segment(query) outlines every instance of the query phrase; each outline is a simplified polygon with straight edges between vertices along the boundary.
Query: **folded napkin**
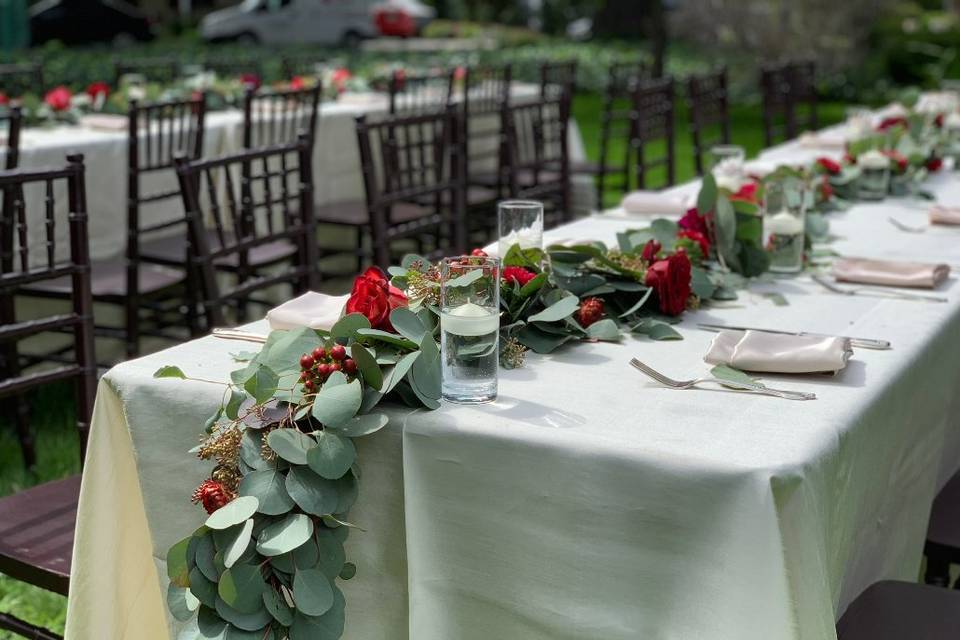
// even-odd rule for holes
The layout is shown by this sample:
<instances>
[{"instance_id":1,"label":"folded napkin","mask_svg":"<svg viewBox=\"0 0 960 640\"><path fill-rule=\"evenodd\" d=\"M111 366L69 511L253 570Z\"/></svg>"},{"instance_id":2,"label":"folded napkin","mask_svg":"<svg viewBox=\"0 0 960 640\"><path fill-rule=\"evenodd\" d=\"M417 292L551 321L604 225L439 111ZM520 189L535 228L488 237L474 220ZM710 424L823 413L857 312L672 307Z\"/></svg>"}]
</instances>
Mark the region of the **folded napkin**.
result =
<instances>
[{"instance_id":1,"label":"folded napkin","mask_svg":"<svg viewBox=\"0 0 960 640\"><path fill-rule=\"evenodd\" d=\"M947 279L951 268L945 264L940 264L859 258L843 258L833 262L832 275L839 281L886 286L908 287L933 289Z\"/></svg>"},{"instance_id":2,"label":"folded napkin","mask_svg":"<svg viewBox=\"0 0 960 640\"><path fill-rule=\"evenodd\" d=\"M806 132L799 137L799 143L801 147L825 149L844 150L848 141L848 136L843 130L836 130L824 132Z\"/></svg>"},{"instance_id":3,"label":"folded napkin","mask_svg":"<svg viewBox=\"0 0 960 640\"><path fill-rule=\"evenodd\" d=\"M621 208L626 214L635 215L683 215L688 208L686 199L677 195L670 195L654 191L635 191L626 195L621 204Z\"/></svg>"},{"instance_id":4,"label":"folded napkin","mask_svg":"<svg viewBox=\"0 0 960 640\"><path fill-rule=\"evenodd\" d=\"M129 125L127 116L116 114L90 114L79 117L79 123L82 127L102 131L126 131Z\"/></svg>"},{"instance_id":5,"label":"folded napkin","mask_svg":"<svg viewBox=\"0 0 960 640\"><path fill-rule=\"evenodd\" d=\"M930 211L929 218L931 224L950 225L960 225L960 207L933 206Z\"/></svg>"},{"instance_id":6,"label":"folded napkin","mask_svg":"<svg viewBox=\"0 0 960 640\"><path fill-rule=\"evenodd\" d=\"M723 364L745 371L776 373L807 373L836 372L844 368L853 353L847 338L834 337L798 336L762 332L725 330L715 336L704 359L709 364Z\"/></svg>"},{"instance_id":7,"label":"folded napkin","mask_svg":"<svg viewBox=\"0 0 960 640\"><path fill-rule=\"evenodd\" d=\"M267 317L271 330L292 329L302 327L329 330L339 318L349 296L334 296L310 291L268 311Z\"/></svg>"}]
</instances>

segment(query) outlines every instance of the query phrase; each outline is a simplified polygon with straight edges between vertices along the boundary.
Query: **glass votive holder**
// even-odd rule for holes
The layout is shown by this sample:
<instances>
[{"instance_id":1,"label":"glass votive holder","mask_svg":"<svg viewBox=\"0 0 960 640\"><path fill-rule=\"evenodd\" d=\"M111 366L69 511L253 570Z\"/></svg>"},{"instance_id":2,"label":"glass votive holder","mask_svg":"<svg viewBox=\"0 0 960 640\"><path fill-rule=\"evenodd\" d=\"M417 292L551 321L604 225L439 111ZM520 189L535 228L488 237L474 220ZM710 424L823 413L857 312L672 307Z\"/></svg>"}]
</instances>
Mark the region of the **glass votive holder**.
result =
<instances>
[{"instance_id":1,"label":"glass votive holder","mask_svg":"<svg viewBox=\"0 0 960 640\"><path fill-rule=\"evenodd\" d=\"M735 192L739 189L745 178L744 162L746 157L744 148L737 145L719 145L711 148L707 155L707 168L713 175L719 187Z\"/></svg>"},{"instance_id":2,"label":"glass votive holder","mask_svg":"<svg viewBox=\"0 0 960 640\"><path fill-rule=\"evenodd\" d=\"M858 182L858 197L863 200L875 201L885 199L889 193L890 183L890 158L877 150L870 150L860 155L857 160L861 173Z\"/></svg>"},{"instance_id":3,"label":"glass votive holder","mask_svg":"<svg viewBox=\"0 0 960 640\"><path fill-rule=\"evenodd\" d=\"M770 259L769 271L777 273L796 273L802 270L805 239L805 219L807 199L804 192L804 186L800 180L786 179L784 180L772 180L765 185L763 206L764 214L763 224L766 241L765 247Z\"/></svg>"},{"instance_id":4,"label":"glass votive holder","mask_svg":"<svg viewBox=\"0 0 960 640\"><path fill-rule=\"evenodd\" d=\"M505 257L512 246L517 244L522 249L543 249L543 223L544 209L543 202L523 200L509 200L498 203L498 224L499 232L498 253L501 258Z\"/></svg>"},{"instance_id":5,"label":"glass votive holder","mask_svg":"<svg viewBox=\"0 0 960 640\"><path fill-rule=\"evenodd\" d=\"M499 322L500 262L498 258L463 256L443 259L441 266L441 393L444 400L455 403L474 404L493 401L497 397L499 348Z\"/></svg>"}]
</instances>

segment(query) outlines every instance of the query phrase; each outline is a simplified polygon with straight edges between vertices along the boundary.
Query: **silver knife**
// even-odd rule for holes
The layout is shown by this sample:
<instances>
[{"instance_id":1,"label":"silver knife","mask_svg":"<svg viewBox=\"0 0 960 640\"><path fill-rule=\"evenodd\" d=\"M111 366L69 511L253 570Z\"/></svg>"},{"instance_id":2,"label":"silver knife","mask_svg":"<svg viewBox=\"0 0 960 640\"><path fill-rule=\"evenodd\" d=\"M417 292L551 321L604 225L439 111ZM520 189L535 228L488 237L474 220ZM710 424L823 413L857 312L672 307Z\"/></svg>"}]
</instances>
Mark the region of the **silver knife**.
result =
<instances>
[{"instance_id":1,"label":"silver knife","mask_svg":"<svg viewBox=\"0 0 960 640\"><path fill-rule=\"evenodd\" d=\"M698 327L710 331L718 332L723 330L754 331L776 334L801 336L822 337L838 337L846 339L850 341L851 346L868 349L881 350L887 350L892 348L891 342L885 340L844 336L834 336L827 334L823 334L807 332L796 332L762 328L724 325L705 323L698 323Z\"/></svg>"}]
</instances>

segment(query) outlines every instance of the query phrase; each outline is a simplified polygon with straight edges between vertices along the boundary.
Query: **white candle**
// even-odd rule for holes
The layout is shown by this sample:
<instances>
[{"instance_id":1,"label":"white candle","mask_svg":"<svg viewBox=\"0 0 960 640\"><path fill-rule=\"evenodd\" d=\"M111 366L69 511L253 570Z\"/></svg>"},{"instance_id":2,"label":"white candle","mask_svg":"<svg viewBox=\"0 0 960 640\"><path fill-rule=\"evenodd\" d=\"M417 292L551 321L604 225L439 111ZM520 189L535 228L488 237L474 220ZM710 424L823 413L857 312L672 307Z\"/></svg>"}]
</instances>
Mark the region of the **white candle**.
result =
<instances>
[{"instance_id":1,"label":"white candle","mask_svg":"<svg viewBox=\"0 0 960 640\"><path fill-rule=\"evenodd\" d=\"M878 150L870 150L860 155L857 159L857 164L865 169L886 169L890 167L890 160L888 157Z\"/></svg>"},{"instance_id":2,"label":"white candle","mask_svg":"<svg viewBox=\"0 0 960 640\"><path fill-rule=\"evenodd\" d=\"M767 216L765 222L769 234L784 235L798 235L804 233L804 224L801 218L797 217L786 211L781 211Z\"/></svg>"},{"instance_id":3,"label":"white candle","mask_svg":"<svg viewBox=\"0 0 960 640\"><path fill-rule=\"evenodd\" d=\"M483 307L474 303L466 303L442 313L441 318L441 327L444 332L459 336L483 336L496 332L499 328L499 320L497 312L490 308Z\"/></svg>"}]
</instances>

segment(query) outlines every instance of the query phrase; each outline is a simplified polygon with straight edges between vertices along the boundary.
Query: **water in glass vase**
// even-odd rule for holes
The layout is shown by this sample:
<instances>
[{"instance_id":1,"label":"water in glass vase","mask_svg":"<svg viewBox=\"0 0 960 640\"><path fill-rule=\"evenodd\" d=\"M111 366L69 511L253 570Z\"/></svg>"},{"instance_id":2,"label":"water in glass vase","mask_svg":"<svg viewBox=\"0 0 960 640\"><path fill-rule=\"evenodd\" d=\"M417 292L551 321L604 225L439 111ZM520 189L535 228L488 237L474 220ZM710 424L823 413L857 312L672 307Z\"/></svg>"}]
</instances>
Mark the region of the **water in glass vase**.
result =
<instances>
[{"instance_id":1,"label":"water in glass vase","mask_svg":"<svg viewBox=\"0 0 960 640\"><path fill-rule=\"evenodd\" d=\"M478 403L493 400L497 394L497 380L499 315L497 309L466 302L459 306L443 310L441 316L442 397L448 401L462 403Z\"/></svg>"},{"instance_id":2,"label":"water in glass vase","mask_svg":"<svg viewBox=\"0 0 960 640\"><path fill-rule=\"evenodd\" d=\"M783 273L796 273L802 270L805 235L803 218L794 215L786 211L767 216L765 220L767 239L766 249L769 255L770 262L769 271Z\"/></svg>"}]
</instances>

